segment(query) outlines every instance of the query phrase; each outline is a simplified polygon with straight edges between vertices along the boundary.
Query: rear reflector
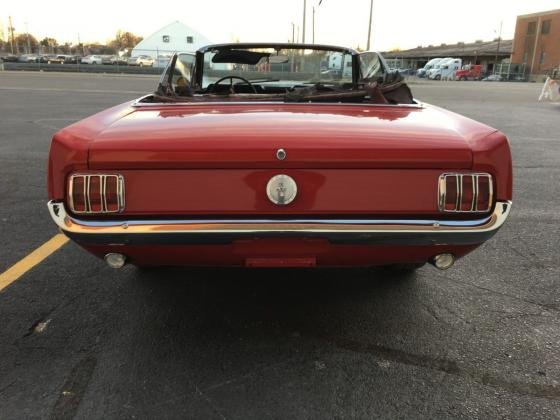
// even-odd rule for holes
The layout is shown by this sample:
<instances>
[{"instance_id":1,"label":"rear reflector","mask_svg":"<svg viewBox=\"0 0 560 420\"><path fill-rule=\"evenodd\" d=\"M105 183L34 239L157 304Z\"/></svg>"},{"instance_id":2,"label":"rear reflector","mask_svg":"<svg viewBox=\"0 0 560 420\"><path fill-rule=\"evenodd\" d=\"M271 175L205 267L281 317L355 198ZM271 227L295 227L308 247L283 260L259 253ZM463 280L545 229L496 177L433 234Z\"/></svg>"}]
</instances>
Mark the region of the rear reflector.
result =
<instances>
[{"instance_id":1,"label":"rear reflector","mask_svg":"<svg viewBox=\"0 0 560 420\"><path fill-rule=\"evenodd\" d=\"M93 214L106 213L115 213L124 210L124 179L121 175L105 174L77 174L70 177L68 189L68 200L70 208L74 213L89 213Z\"/></svg>"},{"instance_id":2,"label":"rear reflector","mask_svg":"<svg viewBox=\"0 0 560 420\"><path fill-rule=\"evenodd\" d=\"M489 212L492 206L493 192L492 176L486 173L464 174L448 174L440 175L438 186L438 207L441 212Z\"/></svg>"}]
</instances>

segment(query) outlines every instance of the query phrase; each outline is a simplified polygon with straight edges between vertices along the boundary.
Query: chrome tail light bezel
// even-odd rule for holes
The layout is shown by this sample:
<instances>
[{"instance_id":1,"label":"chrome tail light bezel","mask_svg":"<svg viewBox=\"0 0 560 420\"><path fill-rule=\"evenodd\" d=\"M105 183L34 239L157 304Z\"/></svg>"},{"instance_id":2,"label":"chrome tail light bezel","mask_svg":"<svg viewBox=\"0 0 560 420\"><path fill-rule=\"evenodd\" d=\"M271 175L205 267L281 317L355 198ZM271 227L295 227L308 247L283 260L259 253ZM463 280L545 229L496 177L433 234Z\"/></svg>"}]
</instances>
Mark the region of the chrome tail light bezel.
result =
<instances>
[{"instance_id":1,"label":"chrome tail light bezel","mask_svg":"<svg viewBox=\"0 0 560 420\"><path fill-rule=\"evenodd\" d=\"M119 213L123 211L125 207L125 186L124 177L119 174L103 174L95 173L93 174L74 174L70 176L68 183L68 202L71 212L77 214L110 214ZM100 210L92 210L90 194L90 184L93 177L99 178L100 192L99 190L101 205ZM74 201L74 181L78 178L82 178L83 182L84 210L77 210ZM116 186L117 208L110 211L107 201L107 179L115 179Z\"/></svg>"},{"instance_id":2,"label":"chrome tail light bezel","mask_svg":"<svg viewBox=\"0 0 560 420\"><path fill-rule=\"evenodd\" d=\"M493 178L491 174L485 173L445 173L440 175L438 182L438 208L440 212L455 213L487 213L492 209L493 205L494 193ZM457 191L457 197L455 201L455 207L452 209L446 209L447 179L451 177L454 177L456 181ZM461 209L463 196L463 180L468 177L471 179L472 190L472 199L470 209L466 210ZM480 179L486 179L488 182L488 206L485 208L479 208L478 204Z\"/></svg>"}]
</instances>

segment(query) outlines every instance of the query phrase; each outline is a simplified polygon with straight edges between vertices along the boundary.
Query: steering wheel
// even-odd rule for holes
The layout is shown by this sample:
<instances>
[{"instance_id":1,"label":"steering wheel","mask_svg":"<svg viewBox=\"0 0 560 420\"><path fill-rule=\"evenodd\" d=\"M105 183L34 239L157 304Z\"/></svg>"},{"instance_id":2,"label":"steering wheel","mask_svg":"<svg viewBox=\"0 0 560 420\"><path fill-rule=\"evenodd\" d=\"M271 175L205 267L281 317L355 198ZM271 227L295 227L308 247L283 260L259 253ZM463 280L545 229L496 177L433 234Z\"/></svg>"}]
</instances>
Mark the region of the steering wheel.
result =
<instances>
[{"instance_id":1,"label":"steering wheel","mask_svg":"<svg viewBox=\"0 0 560 420\"><path fill-rule=\"evenodd\" d=\"M230 93L234 94L235 93L234 88L233 79L238 79L242 81L250 87L255 94L257 94L257 92L255 88L250 81L242 77L238 76L225 76L216 81L212 86L211 93L214 93L215 91L216 86L225 80L230 79Z\"/></svg>"}]
</instances>

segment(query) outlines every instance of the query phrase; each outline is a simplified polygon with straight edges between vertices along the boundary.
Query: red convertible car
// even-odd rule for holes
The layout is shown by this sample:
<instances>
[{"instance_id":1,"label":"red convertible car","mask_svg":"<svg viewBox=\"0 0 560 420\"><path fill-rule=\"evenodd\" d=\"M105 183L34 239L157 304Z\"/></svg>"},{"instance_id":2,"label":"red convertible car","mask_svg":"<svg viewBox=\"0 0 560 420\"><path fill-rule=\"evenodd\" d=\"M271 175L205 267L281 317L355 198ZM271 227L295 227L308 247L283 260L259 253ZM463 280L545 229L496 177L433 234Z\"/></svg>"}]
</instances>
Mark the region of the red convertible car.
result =
<instances>
[{"instance_id":1,"label":"red convertible car","mask_svg":"<svg viewBox=\"0 0 560 420\"><path fill-rule=\"evenodd\" d=\"M62 129L53 136L49 162L49 213L64 234L117 269L125 264L275 267L350 266L388 265L412 270L428 262L443 270L493 236L506 220L512 204L512 164L507 138L500 131L446 110L416 101L398 73L390 72L380 54L331 46L296 44L237 44L209 45L192 54L177 54L172 58L154 93L109 109Z\"/></svg>"}]
</instances>

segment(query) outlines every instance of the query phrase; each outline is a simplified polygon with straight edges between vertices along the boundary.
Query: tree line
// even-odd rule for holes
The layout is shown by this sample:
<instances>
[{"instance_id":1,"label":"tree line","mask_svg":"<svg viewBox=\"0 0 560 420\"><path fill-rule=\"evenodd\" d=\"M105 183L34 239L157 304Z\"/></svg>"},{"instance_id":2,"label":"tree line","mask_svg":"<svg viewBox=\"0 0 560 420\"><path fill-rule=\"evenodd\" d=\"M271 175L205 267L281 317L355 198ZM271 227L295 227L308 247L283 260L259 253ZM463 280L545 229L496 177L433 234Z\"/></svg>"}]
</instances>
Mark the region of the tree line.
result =
<instances>
[{"instance_id":1,"label":"tree line","mask_svg":"<svg viewBox=\"0 0 560 420\"><path fill-rule=\"evenodd\" d=\"M81 43L77 44L67 43L59 43L55 38L49 37L45 37L39 41L33 34L23 33L15 33L12 40L10 34L7 40L0 40L0 50L4 52L12 53L17 55L34 53L39 54L57 54L80 55L96 54L107 55L117 54L118 52L127 50L128 52L138 44L144 38L127 31L118 30L114 38L108 41L104 44L98 43Z\"/></svg>"}]
</instances>

